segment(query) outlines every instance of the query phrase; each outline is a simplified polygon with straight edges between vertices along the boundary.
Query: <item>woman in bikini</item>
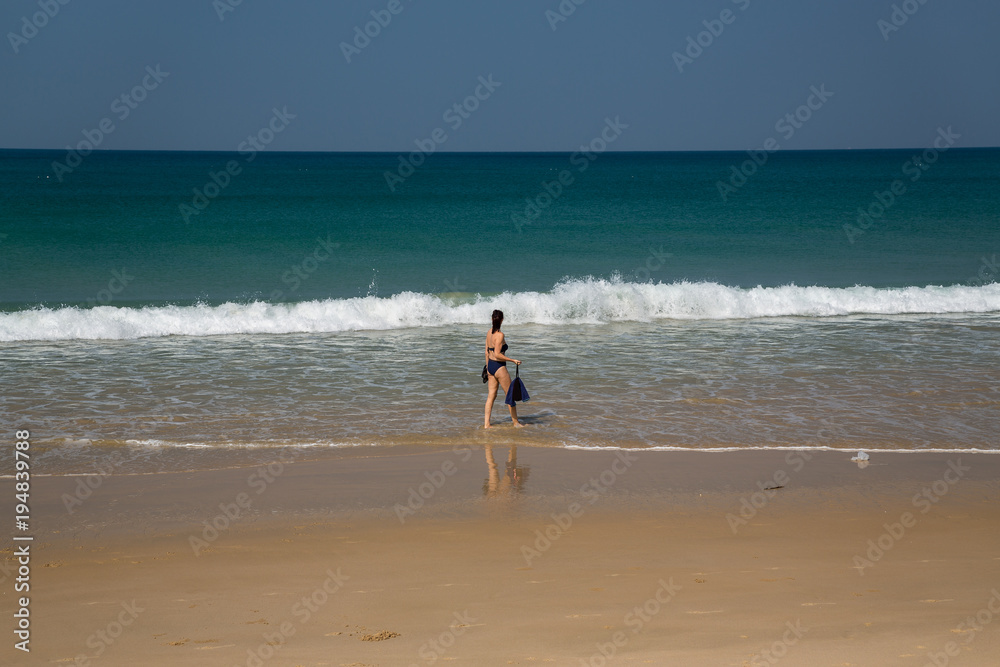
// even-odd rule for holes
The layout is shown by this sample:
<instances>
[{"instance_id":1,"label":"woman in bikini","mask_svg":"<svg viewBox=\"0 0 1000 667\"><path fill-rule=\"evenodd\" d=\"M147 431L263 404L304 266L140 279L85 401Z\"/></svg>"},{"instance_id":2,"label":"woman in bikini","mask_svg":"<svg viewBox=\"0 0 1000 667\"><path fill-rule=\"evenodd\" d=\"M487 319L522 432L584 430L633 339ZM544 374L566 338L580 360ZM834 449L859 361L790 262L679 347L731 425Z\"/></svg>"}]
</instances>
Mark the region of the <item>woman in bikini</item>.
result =
<instances>
[{"instance_id":1,"label":"woman in bikini","mask_svg":"<svg viewBox=\"0 0 1000 667\"><path fill-rule=\"evenodd\" d=\"M485 408L485 415L484 428L490 428L490 421L492 409L498 390L502 386L505 395L511 383L509 373L505 367L508 360L520 366L520 361L504 355L509 346L505 342L505 336L500 330L504 316L502 311L494 310L492 314L492 329L486 338L486 354L489 388ZM513 425L517 427L523 426L518 419L515 405L509 405Z\"/></svg>"}]
</instances>

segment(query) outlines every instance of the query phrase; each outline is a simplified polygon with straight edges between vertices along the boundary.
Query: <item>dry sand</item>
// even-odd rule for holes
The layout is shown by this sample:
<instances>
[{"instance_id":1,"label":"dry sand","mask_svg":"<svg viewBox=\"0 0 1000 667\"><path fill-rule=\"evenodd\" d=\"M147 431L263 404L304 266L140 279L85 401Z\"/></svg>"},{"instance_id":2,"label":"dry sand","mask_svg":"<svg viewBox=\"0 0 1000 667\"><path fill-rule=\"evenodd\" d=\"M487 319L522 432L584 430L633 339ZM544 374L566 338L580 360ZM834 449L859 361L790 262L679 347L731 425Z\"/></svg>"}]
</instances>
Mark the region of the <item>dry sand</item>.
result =
<instances>
[{"instance_id":1,"label":"dry sand","mask_svg":"<svg viewBox=\"0 0 1000 667\"><path fill-rule=\"evenodd\" d=\"M494 468L480 447L432 452L413 449L276 465L269 472L251 469L107 477L69 514L65 501L85 478L35 477L32 481L31 654L15 651L11 632L0 652L3 664L154 665L633 665L927 665L1000 665L1000 510L997 503L1000 455L879 454L862 470L840 453L717 453L578 451L520 448L509 466L507 447L494 450ZM2 573L5 610L14 609L13 574ZM1 480L2 494L13 496L12 480Z\"/></svg>"}]
</instances>

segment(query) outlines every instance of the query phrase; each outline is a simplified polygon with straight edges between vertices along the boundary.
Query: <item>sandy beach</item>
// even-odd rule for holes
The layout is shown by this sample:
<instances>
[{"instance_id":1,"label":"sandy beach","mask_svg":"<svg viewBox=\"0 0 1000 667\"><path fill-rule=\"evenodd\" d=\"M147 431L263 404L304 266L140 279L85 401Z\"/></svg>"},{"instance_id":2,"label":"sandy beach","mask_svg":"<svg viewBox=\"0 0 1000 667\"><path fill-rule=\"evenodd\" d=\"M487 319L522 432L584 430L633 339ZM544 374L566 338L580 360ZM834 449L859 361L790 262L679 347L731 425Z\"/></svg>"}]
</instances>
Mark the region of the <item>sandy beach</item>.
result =
<instances>
[{"instance_id":1,"label":"sandy beach","mask_svg":"<svg viewBox=\"0 0 1000 667\"><path fill-rule=\"evenodd\" d=\"M1000 667L1000 125L997 121L1000 2L660 2L413 2L312 2L0 1L6 44L0 150L0 415L0 524L0 667L432 667L453 666L656 667Z\"/></svg>"},{"instance_id":2,"label":"sandy beach","mask_svg":"<svg viewBox=\"0 0 1000 667\"><path fill-rule=\"evenodd\" d=\"M453 450L371 450L318 461L290 456L263 467L163 474L33 478L35 537L31 554L31 655L16 655L31 664L198 665L665 664L692 665L992 665L1000 651L1000 510L996 504L1000 457L980 454L879 454L862 470L842 452L640 452L519 449L456 446ZM9 640L2 650L5 662L16 654ZM11 548L3 578L13 578Z\"/></svg>"}]
</instances>

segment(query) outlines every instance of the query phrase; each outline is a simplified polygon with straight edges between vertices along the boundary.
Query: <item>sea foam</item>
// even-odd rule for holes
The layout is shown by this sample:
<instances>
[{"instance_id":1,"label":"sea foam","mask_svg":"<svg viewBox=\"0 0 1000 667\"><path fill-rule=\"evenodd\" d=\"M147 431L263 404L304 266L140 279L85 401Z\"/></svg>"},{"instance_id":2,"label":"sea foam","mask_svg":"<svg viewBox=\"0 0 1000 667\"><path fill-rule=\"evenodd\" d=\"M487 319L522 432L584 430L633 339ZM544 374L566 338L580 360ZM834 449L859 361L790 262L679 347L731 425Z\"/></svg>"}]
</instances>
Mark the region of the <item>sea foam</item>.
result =
<instances>
[{"instance_id":1,"label":"sea foam","mask_svg":"<svg viewBox=\"0 0 1000 667\"><path fill-rule=\"evenodd\" d=\"M1000 283L977 286L935 286L895 288L794 286L739 288L709 282L641 283L587 278L564 280L547 292L507 292L493 296L475 296L463 302L430 294L406 292L387 297L363 297L274 304L259 301L216 305L125 307L115 306L39 308L0 314L0 341L95 339L130 339L173 335L206 336L232 334L268 334L380 330L487 322L494 307L503 310L509 324L536 323L550 325L634 321L645 322L661 319L698 320L744 319L791 316L826 317L859 314L888 315L911 314L1000 313Z\"/></svg>"}]
</instances>

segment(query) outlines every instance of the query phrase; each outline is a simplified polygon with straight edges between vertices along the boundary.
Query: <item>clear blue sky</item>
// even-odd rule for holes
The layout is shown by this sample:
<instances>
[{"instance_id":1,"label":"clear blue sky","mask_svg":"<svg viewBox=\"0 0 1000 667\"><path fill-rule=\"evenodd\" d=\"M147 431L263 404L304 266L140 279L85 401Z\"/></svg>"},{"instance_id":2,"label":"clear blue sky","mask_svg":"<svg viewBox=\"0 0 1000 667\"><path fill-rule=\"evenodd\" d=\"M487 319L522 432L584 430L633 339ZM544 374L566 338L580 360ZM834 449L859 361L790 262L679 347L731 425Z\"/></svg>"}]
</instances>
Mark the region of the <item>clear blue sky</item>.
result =
<instances>
[{"instance_id":1,"label":"clear blue sky","mask_svg":"<svg viewBox=\"0 0 1000 667\"><path fill-rule=\"evenodd\" d=\"M930 145L939 126L953 126L962 146L1000 146L1000 38L1000 3L983 0L830 0L823 2L744 0L585 0L556 25L546 11L558 12L560 0L507 0L487 3L464 0L398 0L399 14L388 13L389 0L330 1L269 0L161 0L5 0L0 9L0 72L3 94L0 148L63 148L107 118L115 125L101 149L232 150L269 123L274 108L296 115L268 148L272 150L408 151L439 127L448 135L440 151L573 150L598 135L607 116L630 126L610 148L617 150L732 150L759 147L770 136L787 149L914 147ZM500 85L454 130L442 114L476 91L478 77L491 75ZM808 100L811 85L833 92L786 141L774 124ZM341 47L381 9L392 20L348 63ZM673 57L725 10L730 23L711 24L720 34L679 72ZM157 65L168 75L121 119L125 103L113 101L131 90ZM916 10L890 32L894 4ZM42 10L39 3L59 13L36 16L37 33L23 24Z\"/></svg>"}]
</instances>

